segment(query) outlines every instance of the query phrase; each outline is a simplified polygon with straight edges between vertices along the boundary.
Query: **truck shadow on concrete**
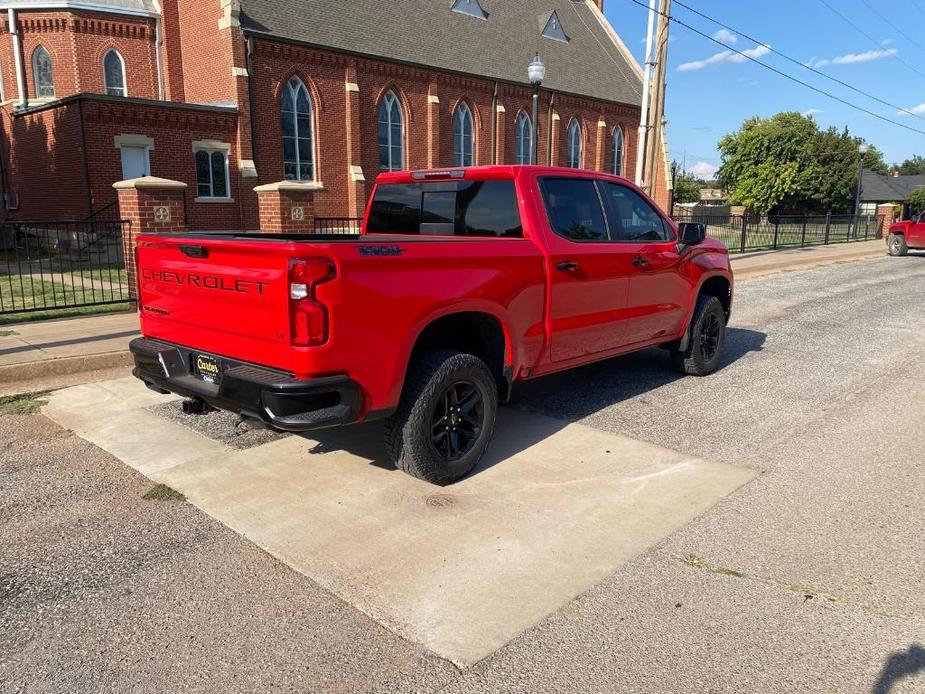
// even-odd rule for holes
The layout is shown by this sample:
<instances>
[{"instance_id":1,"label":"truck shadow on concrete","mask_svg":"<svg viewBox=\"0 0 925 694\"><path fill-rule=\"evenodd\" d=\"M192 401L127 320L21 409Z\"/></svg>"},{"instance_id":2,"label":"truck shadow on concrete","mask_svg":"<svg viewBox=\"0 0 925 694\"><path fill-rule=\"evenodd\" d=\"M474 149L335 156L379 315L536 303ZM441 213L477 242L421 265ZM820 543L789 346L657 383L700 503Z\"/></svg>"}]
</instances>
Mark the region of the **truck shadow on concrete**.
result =
<instances>
[{"instance_id":1,"label":"truck shadow on concrete","mask_svg":"<svg viewBox=\"0 0 925 694\"><path fill-rule=\"evenodd\" d=\"M925 671L925 648L918 644L913 644L906 650L892 653L884 662L882 669L878 678L872 689L872 694L889 694L897 683L903 679L913 677L917 674Z\"/></svg>"},{"instance_id":2,"label":"truck shadow on concrete","mask_svg":"<svg viewBox=\"0 0 925 694\"><path fill-rule=\"evenodd\" d=\"M635 397L643 395L680 380L690 378L702 385L708 385L710 379L720 377L723 371L749 353L762 351L766 338L766 333L747 329L730 327L727 331L726 342L717 373L702 379L684 376L673 369L668 352L659 348L653 348L521 384L514 392L514 404L533 411L570 421L576 421Z\"/></svg>"},{"instance_id":3,"label":"truck shadow on concrete","mask_svg":"<svg viewBox=\"0 0 925 694\"><path fill-rule=\"evenodd\" d=\"M511 405L501 408L493 439L483 459L470 478L555 435L570 423L637 396L644 395L686 377L673 370L666 351L655 348L596 363L517 385ZM388 470L396 470L386 453L382 441L382 425L379 421L355 426L311 432L305 436L315 442L311 452L320 453L342 450L368 460L370 464ZM748 354L762 349L767 335L758 331L730 327L718 374Z\"/></svg>"}]
</instances>

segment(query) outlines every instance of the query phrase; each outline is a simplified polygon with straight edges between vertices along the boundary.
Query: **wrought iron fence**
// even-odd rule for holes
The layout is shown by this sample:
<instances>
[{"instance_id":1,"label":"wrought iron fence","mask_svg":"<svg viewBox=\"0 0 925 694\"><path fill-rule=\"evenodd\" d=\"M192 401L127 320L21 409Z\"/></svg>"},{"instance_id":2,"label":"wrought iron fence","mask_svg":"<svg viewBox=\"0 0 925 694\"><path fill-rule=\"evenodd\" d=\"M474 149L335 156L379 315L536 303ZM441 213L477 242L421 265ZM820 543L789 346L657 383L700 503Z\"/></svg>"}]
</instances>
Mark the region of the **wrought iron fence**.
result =
<instances>
[{"instance_id":1,"label":"wrought iron fence","mask_svg":"<svg viewBox=\"0 0 925 694\"><path fill-rule=\"evenodd\" d=\"M345 217L319 217L314 219L314 229L315 233L324 234L333 234L356 235L360 233L362 222L362 218Z\"/></svg>"},{"instance_id":2,"label":"wrought iron fence","mask_svg":"<svg viewBox=\"0 0 925 694\"><path fill-rule=\"evenodd\" d=\"M123 303L130 299L122 244L123 230L130 223L123 221L96 221L79 222L0 222L0 315Z\"/></svg>"},{"instance_id":3,"label":"wrought iron fence","mask_svg":"<svg viewBox=\"0 0 925 694\"><path fill-rule=\"evenodd\" d=\"M691 215L677 215L673 218L678 222L696 222L705 224L707 235L724 242L731 252L743 253L749 251L791 248L869 240L877 238L881 221L877 216L836 215L806 216L769 216L695 213Z\"/></svg>"}]
</instances>

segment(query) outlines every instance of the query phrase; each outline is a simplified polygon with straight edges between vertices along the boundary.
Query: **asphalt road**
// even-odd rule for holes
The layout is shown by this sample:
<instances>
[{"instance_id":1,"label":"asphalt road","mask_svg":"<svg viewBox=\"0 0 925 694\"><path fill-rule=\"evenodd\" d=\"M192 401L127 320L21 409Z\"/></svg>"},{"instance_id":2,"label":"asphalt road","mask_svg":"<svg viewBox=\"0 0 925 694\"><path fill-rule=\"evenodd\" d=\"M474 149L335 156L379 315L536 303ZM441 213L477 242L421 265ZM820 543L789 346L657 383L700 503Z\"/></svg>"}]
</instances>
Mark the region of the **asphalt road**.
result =
<instances>
[{"instance_id":1,"label":"asphalt road","mask_svg":"<svg viewBox=\"0 0 925 694\"><path fill-rule=\"evenodd\" d=\"M464 674L391 633L182 501L142 500L152 483L40 416L0 416L0 691L396 691L919 692L925 690L925 480L925 383L919 374L925 355L925 256L851 263L748 280L738 285L726 364L707 379L675 378L658 349L526 385L516 395L516 406L630 435L696 455L762 470L759 478Z\"/></svg>"}]
</instances>

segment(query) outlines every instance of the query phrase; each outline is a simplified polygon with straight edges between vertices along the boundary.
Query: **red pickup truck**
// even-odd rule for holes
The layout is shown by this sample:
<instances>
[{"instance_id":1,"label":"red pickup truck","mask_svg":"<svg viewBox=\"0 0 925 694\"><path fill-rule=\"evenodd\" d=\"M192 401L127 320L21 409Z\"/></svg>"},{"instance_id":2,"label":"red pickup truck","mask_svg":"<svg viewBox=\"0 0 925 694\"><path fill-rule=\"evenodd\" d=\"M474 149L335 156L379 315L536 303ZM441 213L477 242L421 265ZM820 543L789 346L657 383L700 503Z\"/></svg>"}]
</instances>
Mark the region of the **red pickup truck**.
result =
<instances>
[{"instance_id":1,"label":"red pickup truck","mask_svg":"<svg viewBox=\"0 0 925 694\"><path fill-rule=\"evenodd\" d=\"M925 249L925 212L908 220L895 223L890 226L887 241L888 254L892 256L905 256L909 249Z\"/></svg>"},{"instance_id":2,"label":"red pickup truck","mask_svg":"<svg viewBox=\"0 0 925 694\"><path fill-rule=\"evenodd\" d=\"M717 369L731 307L733 282L726 246L705 236L703 224L673 224L641 190L622 178L588 171L548 167L494 166L436 171L394 172L380 175L370 198L361 233L353 236L220 233L177 233L140 236L136 245L142 337L131 342L136 376L154 390L185 395L184 409L193 414L221 408L279 430L298 431L385 418L385 441L397 467L415 476L441 485L462 477L476 465L490 442L499 401L507 401L514 383L656 345L669 348L674 364L685 373L702 376Z\"/></svg>"}]
</instances>

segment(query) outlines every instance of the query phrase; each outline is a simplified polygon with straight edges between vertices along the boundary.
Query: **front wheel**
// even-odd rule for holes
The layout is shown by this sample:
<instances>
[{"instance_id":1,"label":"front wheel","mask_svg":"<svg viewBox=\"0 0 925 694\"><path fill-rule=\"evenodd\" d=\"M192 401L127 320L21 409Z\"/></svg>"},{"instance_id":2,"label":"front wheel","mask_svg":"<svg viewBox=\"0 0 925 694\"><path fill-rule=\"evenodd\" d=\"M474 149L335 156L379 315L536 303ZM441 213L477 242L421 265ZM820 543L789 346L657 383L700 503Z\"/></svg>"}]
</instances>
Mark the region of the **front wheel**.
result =
<instances>
[{"instance_id":1,"label":"front wheel","mask_svg":"<svg viewBox=\"0 0 925 694\"><path fill-rule=\"evenodd\" d=\"M887 240L888 254L891 256L905 256L909 250L905 239L902 234L889 234L888 241Z\"/></svg>"},{"instance_id":2,"label":"front wheel","mask_svg":"<svg viewBox=\"0 0 925 694\"><path fill-rule=\"evenodd\" d=\"M484 362L473 355L449 350L439 350L424 355L411 364L398 409L385 423L385 444L397 468L417 478L440 485L448 484L463 477L477 465L488 446L494 429L498 405L497 385L493 376Z\"/></svg>"},{"instance_id":3,"label":"front wheel","mask_svg":"<svg viewBox=\"0 0 925 694\"><path fill-rule=\"evenodd\" d=\"M687 349L682 352L676 348L671 351L672 362L676 369L687 375L704 376L712 373L717 369L725 341L726 325L726 318L722 303L717 297L710 295L701 295L697 300L692 321Z\"/></svg>"}]
</instances>

